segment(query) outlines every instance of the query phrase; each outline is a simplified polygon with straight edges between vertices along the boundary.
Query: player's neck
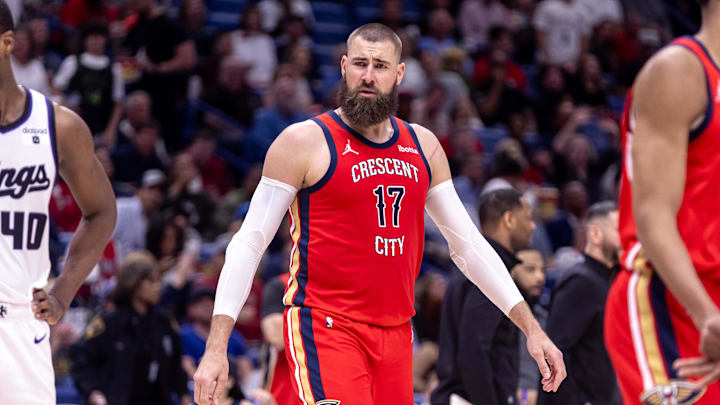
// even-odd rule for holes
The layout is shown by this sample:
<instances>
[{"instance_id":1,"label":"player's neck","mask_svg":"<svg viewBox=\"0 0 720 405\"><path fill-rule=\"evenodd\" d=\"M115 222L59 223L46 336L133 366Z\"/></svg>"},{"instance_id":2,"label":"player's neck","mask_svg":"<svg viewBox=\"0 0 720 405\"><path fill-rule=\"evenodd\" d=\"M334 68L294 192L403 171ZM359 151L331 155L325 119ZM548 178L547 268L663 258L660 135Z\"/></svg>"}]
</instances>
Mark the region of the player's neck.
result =
<instances>
[{"instance_id":1,"label":"player's neck","mask_svg":"<svg viewBox=\"0 0 720 405\"><path fill-rule=\"evenodd\" d=\"M342 109L338 109L338 115L342 120L346 124L367 139L375 143L383 143L389 140L393 136L394 130L389 117L381 122L381 123L365 127L360 127L349 121L343 113Z\"/></svg>"},{"instance_id":2,"label":"player's neck","mask_svg":"<svg viewBox=\"0 0 720 405\"><path fill-rule=\"evenodd\" d=\"M720 25L716 23L720 20L720 4L712 4L707 6L709 8L703 12L701 29L695 36L701 41L715 61L720 60ZM714 3L718 2L710 2Z\"/></svg>"},{"instance_id":3,"label":"player's neck","mask_svg":"<svg viewBox=\"0 0 720 405\"><path fill-rule=\"evenodd\" d=\"M14 121L22 114L25 104L25 92L16 83L14 78L11 74L8 79L4 80L0 80L0 126ZM8 77L7 75L2 75L2 77Z\"/></svg>"}]
</instances>

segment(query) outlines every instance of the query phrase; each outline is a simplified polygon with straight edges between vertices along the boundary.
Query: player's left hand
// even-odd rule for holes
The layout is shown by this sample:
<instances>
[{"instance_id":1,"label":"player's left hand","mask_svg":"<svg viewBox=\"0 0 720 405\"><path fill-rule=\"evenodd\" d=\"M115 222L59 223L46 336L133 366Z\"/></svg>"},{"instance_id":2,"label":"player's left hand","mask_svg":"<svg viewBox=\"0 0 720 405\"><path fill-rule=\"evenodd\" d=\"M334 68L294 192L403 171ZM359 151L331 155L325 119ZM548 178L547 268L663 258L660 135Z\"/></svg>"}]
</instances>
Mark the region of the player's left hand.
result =
<instances>
[{"instance_id":1,"label":"player's left hand","mask_svg":"<svg viewBox=\"0 0 720 405\"><path fill-rule=\"evenodd\" d=\"M537 331L529 334L527 338L527 348L529 353L535 360L542 376L542 382L543 390L547 392L556 392L562 381L566 378L567 374L562 353L547 336L541 329Z\"/></svg>"},{"instance_id":2,"label":"player's left hand","mask_svg":"<svg viewBox=\"0 0 720 405\"><path fill-rule=\"evenodd\" d=\"M33 297L32 308L35 318L39 320L48 322L49 325L54 325L61 319L65 311L65 309L62 304L58 301L56 297L42 289L33 289Z\"/></svg>"},{"instance_id":3,"label":"player's left hand","mask_svg":"<svg viewBox=\"0 0 720 405\"><path fill-rule=\"evenodd\" d=\"M695 382L697 391L719 379L720 379L720 361L708 359L707 357L696 357L692 358L677 359L673 364L673 367L677 372L678 377L687 378L701 377L701 379Z\"/></svg>"}]
</instances>

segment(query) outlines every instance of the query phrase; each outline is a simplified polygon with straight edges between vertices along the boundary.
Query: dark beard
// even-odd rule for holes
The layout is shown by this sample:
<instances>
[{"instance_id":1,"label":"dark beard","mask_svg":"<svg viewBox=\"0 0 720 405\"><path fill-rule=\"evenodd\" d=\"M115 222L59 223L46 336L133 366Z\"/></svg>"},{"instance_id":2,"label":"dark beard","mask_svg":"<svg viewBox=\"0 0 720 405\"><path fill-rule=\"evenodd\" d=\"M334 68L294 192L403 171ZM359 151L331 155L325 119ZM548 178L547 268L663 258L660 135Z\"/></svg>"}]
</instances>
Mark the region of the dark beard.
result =
<instances>
[{"instance_id":1,"label":"dark beard","mask_svg":"<svg viewBox=\"0 0 720 405\"><path fill-rule=\"evenodd\" d=\"M608 243L604 240L601 247L603 257L615 266L619 264L619 250L614 247Z\"/></svg>"},{"instance_id":2,"label":"dark beard","mask_svg":"<svg viewBox=\"0 0 720 405\"><path fill-rule=\"evenodd\" d=\"M339 99L343 115L348 119L352 125L361 128L365 128L370 126L379 124L394 114L397 109L398 104L397 91L397 83L394 83L390 93L382 93L374 86L366 86L361 84L358 89L350 90L344 77L343 77L340 88ZM374 99L365 97L359 95L359 88L371 88L375 91L376 95Z\"/></svg>"}]
</instances>

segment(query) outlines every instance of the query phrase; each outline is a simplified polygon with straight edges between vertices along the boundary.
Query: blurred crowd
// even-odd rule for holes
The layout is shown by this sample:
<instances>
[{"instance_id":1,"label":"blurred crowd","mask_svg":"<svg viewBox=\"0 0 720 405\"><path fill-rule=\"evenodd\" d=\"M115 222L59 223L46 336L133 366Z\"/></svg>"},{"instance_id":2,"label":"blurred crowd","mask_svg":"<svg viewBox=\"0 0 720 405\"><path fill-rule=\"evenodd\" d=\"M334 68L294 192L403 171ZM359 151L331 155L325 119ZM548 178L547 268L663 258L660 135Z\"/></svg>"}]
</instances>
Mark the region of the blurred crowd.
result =
<instances>
[{"instance_id":1,"label":"blurred crowd","mask_svg":"<svg viewBox=\"0 0 720 405\"><path fill-rule=\"evenodd\" d=\"M111 242L62 323L53 328L52 345L60 403L163 403L167 397L183 403L192 389L191 379L208 333L215 290L229 238L240 228L261 173L263 157L272 141L288 125L335 107L345 43L326 45L324 29L344 38L358 24L374 21L393 27L402 40L406 75L398 90L398 117L425 126L438 136L450 161L456 189L478 226L480 196L494 190L514 187L531 207L534 226L530 246L540 255L521 262L538 263L543 275L537 301L548 309L556 274L580 262L588 242L586 215L593 202L617 199L621 160L619 123L626 92L643 63L674 36L694 32L699 17L691 2L668 0L381 0L364 2L289 0L8 0L17 24L12 63L17 81L80 113L94 135L97 154L117 195L118 221ZM282 226L260 264L252 291L239 317L229 350L232 378L223 403L239 403L246 397L264 405L291 403L289 399L270 397L268 375L269 330L264 326L263 289L288 271L289 237L287 224ZM417 289L415 389L418 403L426 403L435 385L441 308L449 278L456 272L443 238L428 218L425 252ZM67 185L58 178L51 203L53 273L61 271L67 244L81 216ZM144 370L149 367L151 379L136 373L117 379L119 370ZM328 9L341 7L347 21L332 21ZM147 353L136 358L121 355L127 345L137 345L132 353Z\"/></svg>"}]
</instances>

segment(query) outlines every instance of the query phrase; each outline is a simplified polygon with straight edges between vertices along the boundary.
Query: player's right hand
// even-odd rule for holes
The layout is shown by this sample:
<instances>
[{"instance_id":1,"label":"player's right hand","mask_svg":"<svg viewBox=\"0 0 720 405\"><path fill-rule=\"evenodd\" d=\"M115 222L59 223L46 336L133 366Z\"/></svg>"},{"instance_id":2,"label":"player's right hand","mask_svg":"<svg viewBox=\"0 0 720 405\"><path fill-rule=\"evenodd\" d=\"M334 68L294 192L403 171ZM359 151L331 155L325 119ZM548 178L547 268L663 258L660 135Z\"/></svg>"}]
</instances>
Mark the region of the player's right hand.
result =
<instances>
[{"instance_id":1,"label":"player's right hand","mask_svg":"<svg viewBox=\"0 0 720 405\"><path fill-rule=\"evenodd\" d=\"M229 365L227 355L225 352L220 353L212 351L206 351L194 375L194 400L197 404L204 405L218 405L222 395L224 388L228 381Z\"/></svg>"},{"instance_id":2,"label":"player's right hand","mask_svg":"<svg viewBox=\"0 0 720 405\"><path fill-rule=\"evenodd\" d=\"M700 327L700 345L699 349L700 353L711 359L720 360L720 314L715 314L704 319Z\"/></svg>"},{"instance_id":3,"label":"player's right hand","mask_svg":"<svg viewBox=\"0 0 720 405\"><path fill-rule=\"evenodd\" d=\"M701 379L695 382L697 391L708 385L720 379L720 360L712 360L705 357L696 357L694 358L689 358L679 359L674 362L673 367L676 370L679 377L688 378L699 378Z\"/></svg>"}]
</instances>

